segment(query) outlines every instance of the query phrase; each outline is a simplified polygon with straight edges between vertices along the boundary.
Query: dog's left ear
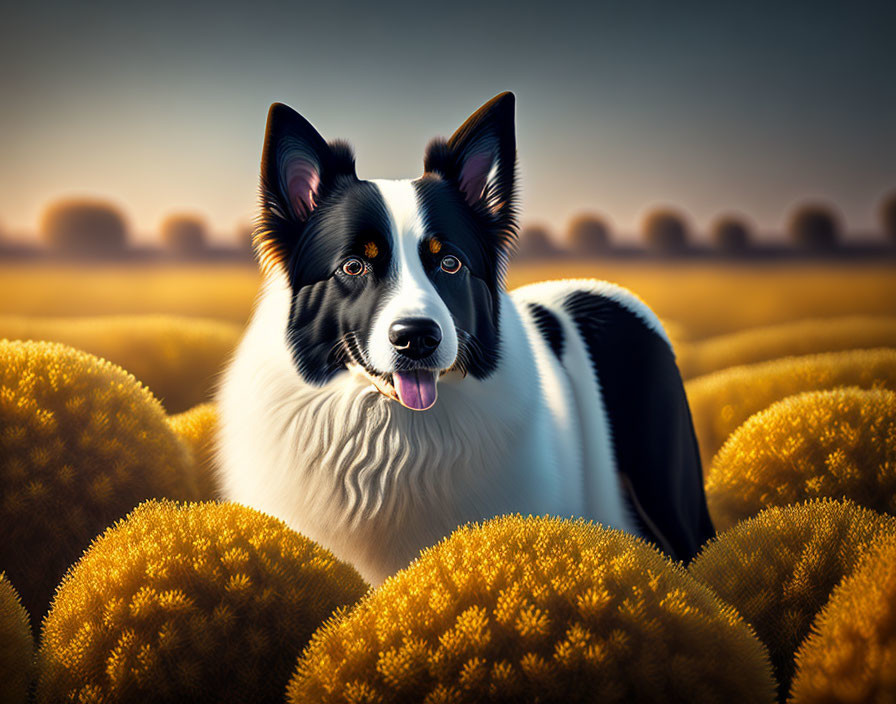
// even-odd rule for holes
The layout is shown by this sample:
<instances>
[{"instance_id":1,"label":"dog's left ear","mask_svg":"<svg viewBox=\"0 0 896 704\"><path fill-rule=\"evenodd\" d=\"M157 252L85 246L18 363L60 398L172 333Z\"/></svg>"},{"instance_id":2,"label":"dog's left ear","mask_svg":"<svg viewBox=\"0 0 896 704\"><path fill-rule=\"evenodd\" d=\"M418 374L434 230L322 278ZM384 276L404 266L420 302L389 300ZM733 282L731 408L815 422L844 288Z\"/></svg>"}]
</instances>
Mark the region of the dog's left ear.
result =
<instances>
[{"instance_id":1,"label":"dog's left ear","mask_svg":"<svg viewBox=\"0 0 896 704\"><path fill-rule=\"evenodd\" d=\"M495 219L511 235L515 225L515 197L516 147L514 121L514 93L506 92L495 97L480 108L447 140L435 140L428 145L424 160L425 173L436 174L454 183L459 189L467 203L477 211Z\"/></svg>"}]
</instances>

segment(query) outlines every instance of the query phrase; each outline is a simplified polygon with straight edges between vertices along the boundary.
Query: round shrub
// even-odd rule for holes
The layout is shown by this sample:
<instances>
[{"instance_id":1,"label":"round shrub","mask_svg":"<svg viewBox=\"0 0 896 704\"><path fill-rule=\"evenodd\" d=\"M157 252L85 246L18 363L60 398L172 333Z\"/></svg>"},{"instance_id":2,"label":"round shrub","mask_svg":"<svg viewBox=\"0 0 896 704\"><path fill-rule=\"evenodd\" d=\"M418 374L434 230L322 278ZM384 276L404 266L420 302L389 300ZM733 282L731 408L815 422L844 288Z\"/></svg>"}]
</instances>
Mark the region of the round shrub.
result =
<instances>
[{"instance_id":1,"label":"round shrub","mask_svg":"<svg viewBox=\"0 0 896 704\"><path fill-rule=\"evenodd\" d=\"M848 498L864 506L890 514L896 513L896 392L884 389L862 390L851 386L839 389L810 392L789 397L752 416L728 440L716 456L706 478L707 501L715 526L721 530L770 506L780 506L811 498Z\"/></svg>"},{"instance_id":2,"label":"round shrub","mask_svg":"<svg viewBox=\"0 0 896 704\"><path fill-rule=\"evenodd\" d=\"M768 647L779 685L781 699L786 695L793 672L793 655L808 633L813 618L826 602L830 593L844 576L851 573L864 551L878 535L896 532L896 518L882 515L848 501L820 500L768 510L720 534L706 545L689 566L690 574L713 589L724 601L734 606Z\"/></svg>"},{"instance_id":3,"label":"round shrub","mask_svg":"<svg viewBox=\"0 0 896 704\"><path fill-rule=\"evenodd\" d=\"M778 359L782 357L881 347L896 347L896 317L882 316L846 316L837 318L805 320L765 327L749 329L702 340L690 346L686 374L689 378L736 366Z\"/></svg>"},{"instance_id":4,"label":"round shrub","mask_svg":"<svg viewBox=\"0 0 896 704\"><path fill-rule=\"evenodd\" d=\"M662 208L648 213L643 222L642 227L643 237L648 248L660 253L671 253L683 251L687 247L688 241L688 228L684 216L674 210Z\"/></svg>"},{"instance_id":5,"label":"round shrub","mask_svg":"<svg viewBox=\"0 0 896 704\"><path fill-rule=\"evenodd\" d=\"M832 208L822 204L808 204L798 208L792 213L788 225L788 232L795 245L800 248L812 251L830 251L837 247L840 237L840 225L838 216Z\"/></svg>"},{"instance_id":6,"label":"round shrub","mask_svg":"<svg viewBox=\"0 0 896 704\"><path fill-rule=\"evenodd\" d=\"M0 702L7 704L25 704L34 672L33 662L34 646L28 615L21 603L18 595L4 573L0 572Z\"/></svg>"},{"instance_id":7,"label":"round shrub","mask_svg":"<svg viewBox=\"0 0 896 704\"><path fill-rule=\"evenodd\" d=\"M710 235L712 242L717 249L726 253L740 253L749 249L751 237L750 229L743 219L733 216L724 216L712 224Z\"/></svg>"},{"instance_id":8,"label":"round shrub","mask_svg":"<svg viewBox=\"0 0 896 704\"><path fill-rule=\"evenodd\" d=\"M567 246L572 253L584 256L590 256L606 252L610 245L610 229L605 220L594 215L588 214L582 214L572 219L568 226L566 240Z\"/></svg>"},{"instance_id":9,"label":"round shrub","mask_svg":"<svg viewBox=\"0 0 896 704\"><path fill-rule=\"evenodd\" d=\"M58 201L50 205L43 214L40 228L44 241L52 248L65 253L100 255L122 252L127 244L127 228L124 218L118 209L106 202L88 199L67 199Z\"/></svg>"},{"instance_id":10,"label":"round shrub","mask_svg":"<svg viewBox=\"0 0 896 704\"><path fill-rule=\"evenodd\" d=\"M752 415L782 399L802 392L846 386L865 388L880 387L896 390L896 349L877 349L873 350L856 350L786 358L753 365L734 367L690 380L686 384L687 394L700 446L704 466L709 467L714 456L731 434Z\"/></svg>"},{"instance_id":11,"label":"round shrub","mask_svg":"<svg viewBox=\"0 0 896 704\"><path fill-rule=\"evenodd\" d=\"M198 216L187 214L175 214L167 217L160 226L160 235L163 242L168 249L180 255L193 255L204 251L207 247L207 232L204 220Z\"/></svg>"},{"instance_id":12,"label":"round shrub","mask_svg":"<svg viewBox=\"0 0 896 704\"><path fill-rule=\"evenodd\" d=\"M522 258L539 258L552 257L559 254L559 249L548 229L540 225L527 225L522 228L519 235L517 255Z\"/></svg>"},{"instance_id":13,"label":"round shrub","mask_svg":"<svg viewBox=\"0 0 896 704\"><path fill-rule=\"evenodd\" d=\"M59 344L0 341L0 484L3 488L0 504L0 563L20 592L24 604L36 625L45 613L54 589L66 570L96 535L145 499L155 497L196 498L196 486L189 452L169 427L162 406L131 376L113 364Z\"/></svg>"},{"instance_id":14,"label":"round shrub","mask_svg":"<svg viewBox=\"0 0 896 704\"><path fill-rule=\"evenodd\" d=\"M211 398L216 379L239 340L242 328L236 324L210 319L155 315L123 315L80 318L47 318L23 316L0 316L0 338L40 340L60 342L101 357L124 368L149 388L171 414L184 411Z\"/></svg>"},{"instance_id":15,"label":"round shrub","mask_svg":"<svg viewBox=\"0 0 896 704\"><path fill-rule=\"evenodd\" d=\"M97 539L62 581L44 625L39 656L41 665L37 701L48 704L61 701L230 703L281 701L294 662L316 627L336 609L357 601L368 588L355 570L312 541L289 529L283 522L241 505L215 502L186 504L151 501L143 504Z\"/></svg>"},{"instance_id":16,"label":"round shrub","mask_svg":"<svg viewBox=\"0 0 896 704\"><path fill-rule=\"evenodd\" d=\"M183 413L169 417L168 422L171 428L190 448L193 454L200 500L218 499L219 491L214 462L215 440L218 418L216 406L212 403L206 403L197 406Z\"/></svg>"},{"instance_id":17,"label":"round shrub","mask_svg":"<svg viewBox=\"0 0 896 704\"><path fill-rule=\"evenodd\" d=\"M896 537L888 535L869 547L855 571L838 585L812 625L812 635L804 642L796 656L796 671L789 700L795 704L851 704L855 702L882 703L896 701Z\"/></svg>"},{"instance_id":18,"label":"round shrub","mask_svg":"<svg viewBox=\"0 0 896 704\"><path fill-rule=\"evenodd\" d=\"M896 192L893 192L884 198L880 208L880 219L883 232L886 237L892 244L896 244Z\"/></svg>"},{"instance_id":19,"label":"round shrub","mask_svg":"<svg viewBox=\"0 0 896 704\"><path fill-rule=\"evenodd\" d=\"M581 521L510 516L461 528L439 544L424 551L410 567L394 575L346 615L330 621L314 635L286 692L289 703L368 702L593 702L598 692L602 702L709 701L744 702L774 701L767 653L735 611L686 574L685 570L636 537ZM737 663L737 667L720 667L719 663Z\"/></svg>"}]
</instances>

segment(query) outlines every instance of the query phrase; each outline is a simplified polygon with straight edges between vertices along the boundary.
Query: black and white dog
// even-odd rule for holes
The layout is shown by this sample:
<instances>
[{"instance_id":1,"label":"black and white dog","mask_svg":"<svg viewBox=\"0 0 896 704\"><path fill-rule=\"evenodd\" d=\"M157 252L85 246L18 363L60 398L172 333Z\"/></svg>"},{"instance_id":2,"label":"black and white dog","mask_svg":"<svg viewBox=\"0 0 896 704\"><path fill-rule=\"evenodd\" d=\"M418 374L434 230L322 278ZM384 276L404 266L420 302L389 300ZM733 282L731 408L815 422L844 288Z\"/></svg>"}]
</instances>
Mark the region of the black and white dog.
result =
<instances>
[{"instance_id":1,"label":"black and white dog","mask_svg":"<svg viewBox=\"0 0 896 704\"><path fill-rule=\"evenodd\" d=\"M506 292L503 273L516 233L514 96L505 92L484 105L448 140L436 139L426 149L423 176L413 181L359 180L350 148L342 142L327 143L303 117L281 103L270 108L262 162L262 211L255 245L265 276L256 311L220 388L219 470L224 497L273 514L351 563L375 585L462 524L509 513L581 516L646 537L678 559L689 559L713 531L706 508L700 463L688 405L669 341L657 317L635 296L616 285L594 280L551 281Z\"/></svg>"}]
</instances>

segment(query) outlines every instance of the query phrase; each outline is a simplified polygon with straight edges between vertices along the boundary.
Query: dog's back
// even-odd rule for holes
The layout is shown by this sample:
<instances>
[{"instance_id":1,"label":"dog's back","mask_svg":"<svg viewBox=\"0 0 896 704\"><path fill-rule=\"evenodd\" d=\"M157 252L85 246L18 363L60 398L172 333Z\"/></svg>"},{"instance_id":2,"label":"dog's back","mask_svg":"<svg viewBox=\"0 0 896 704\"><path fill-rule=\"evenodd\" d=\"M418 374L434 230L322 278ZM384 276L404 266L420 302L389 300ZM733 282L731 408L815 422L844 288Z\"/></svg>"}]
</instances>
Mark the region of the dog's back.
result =
<instances>
[{"instance_id":1,"label":"dog's back","mask_svg":"<svg viewBox=\"0 0 896 704\"><path fill-rule=\"evenodd\" d=\"M583 483L589 517L607 523L615 508L604 505L613 494L607 482L616 477L623 492L625 505L641 532L677 558L689 559L714 532L706 507L699 453L687 400L670 341L657 317L640 299L619 286L596 280L567 280L532 284L513 291L511 296L530 317L543 340L562 365L570 381L572 401L582 425Z\"/></svg>"}]
</instances>

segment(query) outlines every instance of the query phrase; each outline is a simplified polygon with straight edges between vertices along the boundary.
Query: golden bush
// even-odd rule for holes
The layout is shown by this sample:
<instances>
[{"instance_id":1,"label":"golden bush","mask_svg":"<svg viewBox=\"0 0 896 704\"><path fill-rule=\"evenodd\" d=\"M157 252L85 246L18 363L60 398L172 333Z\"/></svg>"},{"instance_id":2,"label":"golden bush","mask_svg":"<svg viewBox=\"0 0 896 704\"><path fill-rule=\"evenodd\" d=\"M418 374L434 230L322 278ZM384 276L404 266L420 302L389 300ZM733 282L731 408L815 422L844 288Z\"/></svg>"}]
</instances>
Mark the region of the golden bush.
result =
<instances>
[{"instance_id":1,"label":"golden bush","mask_svg":"<svg viewBox=\"0 0 896 704\"><path fill-rule=\"evenodd\" d=\"M106 359L124 368L147 386L171 413L181 412L210 398L215 377L220 372L239 339L240 327L231 323L213 320L159 315L135 315L83 318L33 318L18 316L0 316L0 338L60 342Z\"/></svg>"},{"instance_id":2,"label":"golden bush","mask_svg":"<svg viewBox=\"0 0 896 704\"><path fill-rule=\"evenodd\" d=\"M216 406L212 403L204 403L180 414L169 416L168 423L174 431L192 450L195 466L200 500L219 499L219 491L214 462L215 439L218 417Z\"/></svg>"},{"instance_id":3,"label":"golden bush","mask_svg":"<svg viewBox=\"0 0 896 704\"><path fill-rule=\"evenodd\" d=\"M315 628L337 608L356 602L368 588L356 571L326 550L270 516L236 504L211 502L186 504L150 501L140 506L97 539L61 583L43 627L37 701L48 704L62 701L115 703L148 702L240 703L281 701L292 667Z\"/></svg>"},{"instance_id":4,"label":"golden bush","mask_svg":"<svg viewBox=\"0 0 896 704\"><path fill-rule=\"evenodd\" d=\"M602 702L710 701L743 702L773 701L774 686L766 652L736 612L654 548L628 534L581 521L509 516L458 529L453 535L423 553L410 567L393 576L346 614L331 620L315 633L286 692L289 703L361 702L388 704L407 702L592 702L598 692Z\"/></svg>"},{"instance_id":5,"label":"golden bush","mask_svg":"<svg viewBox=\"0 0 896 704\"><path fill-rule=\"evenodd\" d=\"M881 512L896 513L896 392L884 389L864 390L846 386L835 390L809 392L787 398L752 416L728 440L716 456L706 478L707 501L715 527L721 530L770 506L780 506L811 498L844 497Z\"/></svg>"},{"instance_id":6,"label":"golden bush","mask_svg":"<svg viewBox=\"0 0 896 704\"><path fill-rule=\"evenodd\" d=\"M60 344L0 341L0 484L3 488L0 510L0 564L19 591L35 625L45 613L54 589L66 570L96 535L145 499L155 497L194 499L197 491L189 452L169 427L160 403L127 372L105 361Z\"/></svg>"},{"instance_id":7,"label":"golden bush","mask_svg":"<svg viewBox=\"0 0 896 704\"><path fill-rule=\"evenodd\" d=\"M839 584L813 623L812 634L802 645L796 657L796 671L789 701L798 704L876 703L883 704L896 701L896 537L888 534L868 549L853 573Z\"/></svg>"},{"instance_id":8,"label":"golden bush","mask_svg":"<svg viewBox=\"0 0 896 704\"><path fill-rule=\"evenodd\" d=\"M685 378L691 378L734 366L757 363L788 356L795 356L855 349L868 349L880 347L896 347L896 317L882 316L848 316L838 318L805 320L765 327L744 330L707 339L691 346L688 352L687 364L682 366L682 373Z\"/></svg>"},{"instance_id":9,"label":"golden bush","mask_svg":"<svg viewBox=\"0 0 896 704\"><path fill-rule=\"evenodd\" d=\"M4 573L0 572L0 702L7 704L25 704L34 672L33 660L34 652L33 639L28 616L14 588Z\"/></svg>"},{"instance_id":10,"label":"golden bush","mask_svg":"<svg viewBox=\"0 0 896 704\"><path fill-rule=\"evenodd\" d=\"M709 467L714 456L731 434L752 415L789 396L804 392L846 386L865 388L880 387L896 390L896 349L876 349L872 350L854 350L788 358L752 365L731 368L687 381L686 388L704 465Z\"/></svg>"},{"instance_id":11,"label":"golden bush","mask_svg":"<svg viewBox=\"0 0 896 704\"><path fill-rule=\"evenodd\" d=\"M896 517L882 515L848 501L817 500L789 506L772 508L720 534L706 545L688 568L691 575L714 590L721 599L735 607L769 649L782 698L787 693L793 672L793 655L808 633L812 620L827 600L830 593L842 578L852 572L867 546L879 535L896 533Z\"/></svg>"}]
</instances>

